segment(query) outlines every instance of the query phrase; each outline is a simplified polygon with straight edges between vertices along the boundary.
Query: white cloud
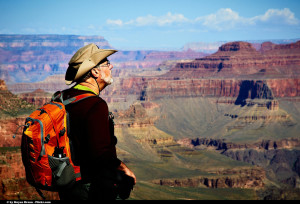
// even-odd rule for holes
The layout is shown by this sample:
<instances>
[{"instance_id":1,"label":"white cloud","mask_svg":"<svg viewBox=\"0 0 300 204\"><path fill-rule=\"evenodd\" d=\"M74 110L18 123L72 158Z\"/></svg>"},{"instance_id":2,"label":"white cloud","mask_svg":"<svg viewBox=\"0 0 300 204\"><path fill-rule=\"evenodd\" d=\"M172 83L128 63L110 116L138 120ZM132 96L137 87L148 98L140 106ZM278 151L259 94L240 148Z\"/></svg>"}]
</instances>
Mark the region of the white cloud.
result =
<instances>
[{"instance_id":1,"label":"white cloud","mask_svg":"<svg viewBox=\"0 0 300 204\"><path fill-rule=\"evenodd\" d=\"M291 9L286 8L281 10L275 9L269 9L264 15L260 15L252 18L251 20L252 20L257 23L261 22L265 23L280 24L293 25L297 25L299 24L299 20L295 17L294 13L289 10Z\"/></svg>"},{"instance_id":2,"label":"white cloud","mask_svg":"<svg viewBox=\"0 0 300 204\"><path fill-rule=\"evenodd\" d=\"M170 12L168 13L167 14L167 15L157 18L156 21L158 25L162 26L175 23L181 23L188 22L189 20L181 14L173 14Z\"/></svg>"},{"instance_id":3,"label":"white cloud","mask_svg":"<svg viewBox=\"0 0 300 204\"><path fill-rule=\"evenodd\" d=\"M200 22L203 26L221 31L222 30L232 29L233 28L239 25L249 25L253 23L249 19L241 17L238 13L234 11L229 8L222 8L215 13L203 17L199 17L195 19L195 22Z\"/></svg>"},{"instance_id":4,"label":"white cloud","mask_svg":"<svg viewBox=\"0 0 300 204\"><path fill-rule=\"evenodd\" d=\"M170 12L169 11L166 15L162 16L156 16L150 15L138 17L136 19L128 21L129 22L124 22L121 20L113 20L109 19L107 20L107 24L112 25L121 26L125 25L144 26L149 26L153 25L160 26L170 25L176 23L183 23L188 21L188 19L181 14L173 14Z\"/></svg>"},{"instance_id":5,"label":"white cloud","mask_svg":"<svg viewBox=\"0 0 300 204\"><path fill-rule=\"evenodd\" d=\"M105 22L109 25L120 26L127 26L127 25L140 27L145 26L161 26L159 27L170 25L188 25L193 26L197 25L201 26L201 29L206 28L215 30L220 31L231 29L238 28L245 26L252 26L257 25L263 23L271 25L299 25L300 21L296 18L294 14L290 9L286 8L281 10L277 9L270 9L265 12L265 14L252 17L248 18L241 16L238 12L234 11L230 8L221 8L215 13L210 14L205 16L201 16L194 19L190 19L186 18L183 14L173 14L169 11L166 15L160 16L152 16L154 15L141 16L131 20L125 22L119 19L115 20L109 19Z\"/></svg>"},{"instance_id":6,"label":"white cloud","mask_svg":"<svg viewBox=\"0 0 300 204\"><path fill-rule=\"evenodd\" d=\"M105 22L110 25L123 26L123 21L119 19L117 20L113 20L109 19Z\"/></svg>"}]
</instances>

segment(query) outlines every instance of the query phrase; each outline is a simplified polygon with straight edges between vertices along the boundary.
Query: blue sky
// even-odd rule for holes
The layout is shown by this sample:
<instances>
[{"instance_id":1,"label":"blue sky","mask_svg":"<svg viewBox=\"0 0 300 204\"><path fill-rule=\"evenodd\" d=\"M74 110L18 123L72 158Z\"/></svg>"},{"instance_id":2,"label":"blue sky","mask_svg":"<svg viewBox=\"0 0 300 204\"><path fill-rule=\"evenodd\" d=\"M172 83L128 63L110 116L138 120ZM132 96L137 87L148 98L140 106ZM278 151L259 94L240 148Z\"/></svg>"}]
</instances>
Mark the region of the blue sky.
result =
<instances>
[{"instance_id":1,"label":"blue sky","mask_svg":"<svg viewBox=\"0 0 300 204\"><path fill-rule=\"evenodd\" d=\"M63 34L86 35L100 35L107 39L112 46L120 50L149 49L179 49L187 43L194 42L206 42L248 40L287 39L300 38L300 0L294 0L195 0L109 0L105 1L99 0L0 0L0 34Z\"/></svg>"}]
</instances>

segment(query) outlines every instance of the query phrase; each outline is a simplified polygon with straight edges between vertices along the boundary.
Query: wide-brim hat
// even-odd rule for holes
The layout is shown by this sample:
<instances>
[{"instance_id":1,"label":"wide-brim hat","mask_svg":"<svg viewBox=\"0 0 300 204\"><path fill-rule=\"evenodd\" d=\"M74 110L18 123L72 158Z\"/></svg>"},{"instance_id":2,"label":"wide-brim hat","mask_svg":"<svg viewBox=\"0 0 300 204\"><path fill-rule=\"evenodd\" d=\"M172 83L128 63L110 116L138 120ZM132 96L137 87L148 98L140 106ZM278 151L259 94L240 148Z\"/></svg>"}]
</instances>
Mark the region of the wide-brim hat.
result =
<instances>
[{"instance_id":1,"label":"wide-brim hat","mask_svg":"<svg viewBox=\"0 0 300 204\"><path fill-rule=\"evenodd\" d=\"M99 49L96 45L92 43L85 46L79 49L73 56L69 62L69 66L66 72L65 79L66 84L69 85L79 79L86 73L97 65L103 60L109 56L117 52L117 50L109 49Z\"/></svg>"}]
</instances>

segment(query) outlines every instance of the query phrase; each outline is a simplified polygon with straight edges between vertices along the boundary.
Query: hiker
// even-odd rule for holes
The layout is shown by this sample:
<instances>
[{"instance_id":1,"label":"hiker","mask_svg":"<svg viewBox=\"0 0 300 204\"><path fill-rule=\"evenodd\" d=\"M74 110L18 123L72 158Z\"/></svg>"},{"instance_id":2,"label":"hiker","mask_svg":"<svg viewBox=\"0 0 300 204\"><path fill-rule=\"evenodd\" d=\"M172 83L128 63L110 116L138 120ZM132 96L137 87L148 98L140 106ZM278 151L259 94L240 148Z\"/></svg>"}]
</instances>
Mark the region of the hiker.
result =
<instances>
[{"instance_id":1,"label":"hiker","mask_svg":"<svg viewBox=\"0 0 300 204\"><path fill-rule=\"evenodd\" d=\"M66 72L65 79L67 85L75 84L70 88L63 91L63 99L66 100L75 96L86 93L93 93L96 97L90 97L77 103L66 106L69 117L69 130L68 134L70 139L71 153L72 160L74 164L80 166L81 176L81 180L76 182L73 187L59 192L60 199L63 200L91 200L111 200L116 199L118 194L123 190L128 194L133 186L136 182L136 178L133 172L121 161L117 158L116 149L117 139L114 134L113 117L109 112L107 104L99 95L102 90L113 82L111 71L113 67L107 58L118 51L107 49L100 49L94 44L89 44L79 49L70 60L68 68Z\"/></svg>"}]
</instances>

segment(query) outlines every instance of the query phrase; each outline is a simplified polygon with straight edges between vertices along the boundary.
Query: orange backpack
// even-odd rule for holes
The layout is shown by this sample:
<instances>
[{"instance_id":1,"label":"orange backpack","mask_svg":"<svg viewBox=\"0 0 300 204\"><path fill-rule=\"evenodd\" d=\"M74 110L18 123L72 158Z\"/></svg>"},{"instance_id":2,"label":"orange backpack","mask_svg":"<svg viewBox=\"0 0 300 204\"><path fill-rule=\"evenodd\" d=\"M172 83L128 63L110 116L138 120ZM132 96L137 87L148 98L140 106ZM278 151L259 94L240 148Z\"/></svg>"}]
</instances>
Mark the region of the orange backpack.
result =
<instances>
[{"instance_id":1,"label":"orange backpack","mask_svg":"<svg viewBox=\"0 0 300 204\"><path fill-rule=\"evenodd\" d=\"M86 98L96 96L93 94L82 94L64 101L62 99L62 92L56 92L52 98L51 102L44 105L40 108L36 110L26 119L23 131L21 144L22 160L25 167L26 177L28 183L35 187L39 194L45 199L43 195L39 189L51 191L57 191L71 187L76 181L81 180L80 167L75 165L72 161L68 134L68 119L65 107L66 105L75 103Z\"/></svg>"}]
</instances>

